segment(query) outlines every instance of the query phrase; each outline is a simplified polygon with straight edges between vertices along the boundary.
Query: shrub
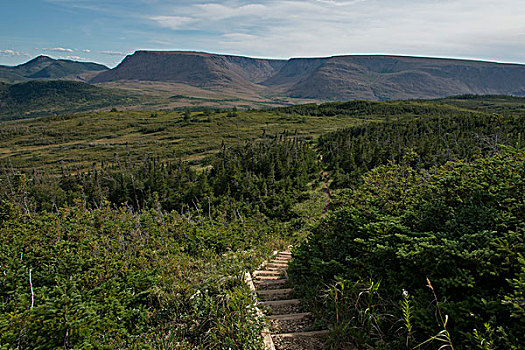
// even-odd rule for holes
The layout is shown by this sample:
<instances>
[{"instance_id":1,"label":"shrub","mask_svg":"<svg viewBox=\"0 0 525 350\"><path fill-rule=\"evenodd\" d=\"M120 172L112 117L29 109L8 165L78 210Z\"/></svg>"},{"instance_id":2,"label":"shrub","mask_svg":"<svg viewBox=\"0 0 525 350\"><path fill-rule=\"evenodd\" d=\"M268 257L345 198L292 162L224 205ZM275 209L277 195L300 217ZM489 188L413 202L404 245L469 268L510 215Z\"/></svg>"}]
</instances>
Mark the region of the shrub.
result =
<instances>
[{"instance_id":1,"label":"shrub","mask_svg":"<svg viewBox=\"0 0 525 350\"><path fill-rule=\"evenodd\" d=\"M366 280L381 281L382 297L397 305L401 297L401 291L406 288L414 297L414 338L422 343L429 336L441 330L436 327L441 323L435 317L435 301L426 285L427 278L431 280L438 296L443 313L448 315L448 328L459 349L466 348L475 342L474 329L484 329L484 324L491 324L498 331L493 335L495 347L513 349L525 343L523 316L523 287L525 216L525 151L508 150L502 154L469 162L451 162L438 169L427 171L411 167L407 160L402 164L381 166L370 172L358 189L346 192L337 199L332 207L337 207L311 234L307 243L298 248L290 273L299 291L311 298L319 294L325 284L331 284L336 277L352 281ZM396 332L390 331L390 338L397 338Z\"/></svg>"}]
</instances>

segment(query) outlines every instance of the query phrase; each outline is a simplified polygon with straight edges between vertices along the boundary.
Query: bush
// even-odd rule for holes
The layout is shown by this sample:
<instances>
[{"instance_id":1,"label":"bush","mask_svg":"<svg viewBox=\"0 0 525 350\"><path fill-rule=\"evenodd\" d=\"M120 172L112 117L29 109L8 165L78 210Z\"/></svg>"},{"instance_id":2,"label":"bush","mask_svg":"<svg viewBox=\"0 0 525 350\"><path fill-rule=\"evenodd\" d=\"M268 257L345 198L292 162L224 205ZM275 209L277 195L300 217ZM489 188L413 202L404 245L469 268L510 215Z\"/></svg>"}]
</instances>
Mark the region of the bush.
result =
<instances>
[{"instance_id":1,"label":"bush","mask_svg":"<svg viewBox=\"0 0 525 350\"><path fill-rule=\"evenodd\" d=\"M444 314L448 315L448 329L458 349L469 348L476 340L474 329L481 330L486 323L495 329L493 344L498 348L516 349L525 342L523 316L523 287L525 216L525 151L509 150L502 154L469 162L451 162L436 170L426 171L411 167L408 160L399 165L380 166L365 176L363 184L354 191L348 191L339 197L332 207L337 207L312 233L307 243L298 248L290 273L299 291L313 299L337 277L352 281L373 280L381 283L381 296L393 305L400 302L403 288L413 294L414 342L422 342L431 335L436 334L444 324L435 315L435 304L439 301ZM394 326L383 324L383 331L392 339L400 340ZM439 300L435 298L427 287L427 277L431 282ZM402 317L399 310L392 310L399 321ZM312 286L312 281L320 282ZM330 315L324 314L329 321Z\"/></svg>"},{"instance_id":2,"label":"bush","mask_svg":"<svg viewBox=\"0 0 525 350\"><path fill-rule=\"evenodd\" d=\"M1 203L0 212L0 348L39 349L74 348L97 349L132 348L251 349L259 349L261 325L254 310L251 294L243 279L244 271L252 269L283 242L280 233L263 221L247 218L241 223L186 219L174 214L164 214L151 210L137 214L126 208L112 209L107 205L97 210L86 210L80 205L60 209L58 213L20 214L12 205Z\"/></svg>"}]
</instances>

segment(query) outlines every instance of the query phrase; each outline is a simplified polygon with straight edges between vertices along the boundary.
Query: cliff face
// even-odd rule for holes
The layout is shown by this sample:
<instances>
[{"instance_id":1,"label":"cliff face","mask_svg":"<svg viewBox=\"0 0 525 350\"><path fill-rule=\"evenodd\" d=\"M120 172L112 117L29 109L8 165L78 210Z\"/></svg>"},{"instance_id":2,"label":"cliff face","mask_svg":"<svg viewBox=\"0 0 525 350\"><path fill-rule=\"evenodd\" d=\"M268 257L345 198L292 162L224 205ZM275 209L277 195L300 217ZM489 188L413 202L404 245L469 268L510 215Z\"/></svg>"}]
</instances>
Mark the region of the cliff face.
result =
<instances>
[{"instance_id":1,"label":"cliff face","mask_svg":"<svg viewBox=\"0 0 525 350\"><path fill-rule=\"evenodd\" d=\"M173 82L183 83L200 87L213 87L217 86L244 87L256 84L275 74L285 62L277 60L263 60L234 56L215 55L195 52L156 52L138 51L132 55L126 57L120 65L113 69L102 73L90 81L94 83L123 80L131 80Z\"/></svg>"},{"instance_id":2,"label":"cliff face","mask_svg":"<svg viewBox=\"0 0 525 350\"><path fill-rule=\"evenodd\" d=\"M385 56L341 56L326 59L305 79L299 81L288 90L289 94L296 97L301 97L344 100L351 99L362 99L379 100L392 99L435 98L463 94L500 94L525 95L525 66L474 61ZM292 59L288 65L298 65ZM293 71L294 67L285 67L284 69ZM302 69L298 66L295 70Z\"/></svg>"},{"instance_id":3,"label":"cliff face","mask_svg":"<svg viewBox=\"0 0 525 350\"><path fill-rule=\"evenodd\" d=\"M284 96L330 100L364 99L373 100L422 98L435 98L463 94L506 94L525 96L525 66L475 61L391 56L340 56L325 58L304 58L285 60L270 60L192 52L160 52L138 51L124 59L120 65L113 69L101 73L92 79L91 83L110 82L128 80L174 82L200 87L214 88L225 87L244 90L248 89L259 90L264 89L270 93Z\"/></svg>"}]
</instances>

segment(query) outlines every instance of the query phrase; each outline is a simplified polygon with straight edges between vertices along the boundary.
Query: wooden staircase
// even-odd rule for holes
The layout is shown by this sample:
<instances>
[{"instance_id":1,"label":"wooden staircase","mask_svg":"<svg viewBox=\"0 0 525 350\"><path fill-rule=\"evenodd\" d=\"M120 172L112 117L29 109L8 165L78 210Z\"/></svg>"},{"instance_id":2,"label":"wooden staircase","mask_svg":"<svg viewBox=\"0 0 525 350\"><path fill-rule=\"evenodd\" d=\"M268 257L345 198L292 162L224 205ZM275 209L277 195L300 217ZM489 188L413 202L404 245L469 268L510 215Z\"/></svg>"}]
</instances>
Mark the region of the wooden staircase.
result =
<instances>
[{"instance_id":1,"label":"wooden staircase","mask_svg":"<svg viewBox=\"0 0 525 350\"><path fill-rule=\"evenodd\" d=\"M273 259L259 270L253 272L253 284L256 294L261 302L262 308L269 322L269 328L265 330L265 342L267 350L316 350L323 349L328 330L315 330L313 326L313 319L311 313L303 311L301 300L294 298L293 291L289 286L287 272L288 263L292 258L291 252L286 251L275 254Z\"/></svg>"}]
</instances>

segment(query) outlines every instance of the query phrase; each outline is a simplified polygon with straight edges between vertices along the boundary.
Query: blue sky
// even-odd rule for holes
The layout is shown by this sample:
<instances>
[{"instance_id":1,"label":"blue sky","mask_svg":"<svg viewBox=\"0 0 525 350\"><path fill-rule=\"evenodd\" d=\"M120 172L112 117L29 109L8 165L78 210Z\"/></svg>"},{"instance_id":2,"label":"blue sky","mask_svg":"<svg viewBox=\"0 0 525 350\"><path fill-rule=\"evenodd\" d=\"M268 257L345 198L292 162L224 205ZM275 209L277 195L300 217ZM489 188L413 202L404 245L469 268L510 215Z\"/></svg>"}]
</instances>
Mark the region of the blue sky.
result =
<instances>
[{"instance_id":1,"label":"blue sky","mask_svg":"<svg viewBox=\"0 0 525 350\"><path fill-rule=\"evenodd\" d=\"M257 57L276 58L327 56L345 54L389 54L479 59L492 61L525 63L525 0L282 0L247 1L241 0L218 1L119 0L1 0L0 23L0 64L15 65L42 54L57 58L99 62L114 67L127 55L137 50L192 50Z\"/></svg>"}]
</instances>

